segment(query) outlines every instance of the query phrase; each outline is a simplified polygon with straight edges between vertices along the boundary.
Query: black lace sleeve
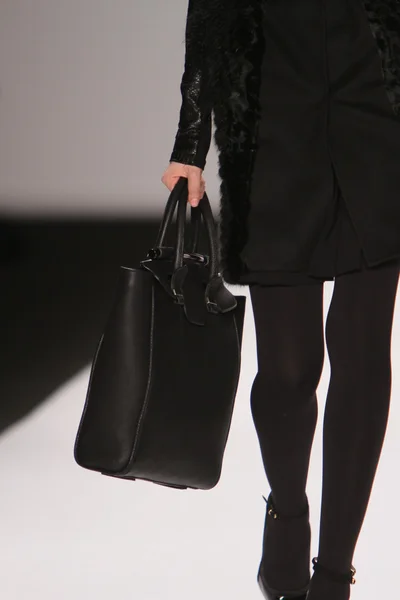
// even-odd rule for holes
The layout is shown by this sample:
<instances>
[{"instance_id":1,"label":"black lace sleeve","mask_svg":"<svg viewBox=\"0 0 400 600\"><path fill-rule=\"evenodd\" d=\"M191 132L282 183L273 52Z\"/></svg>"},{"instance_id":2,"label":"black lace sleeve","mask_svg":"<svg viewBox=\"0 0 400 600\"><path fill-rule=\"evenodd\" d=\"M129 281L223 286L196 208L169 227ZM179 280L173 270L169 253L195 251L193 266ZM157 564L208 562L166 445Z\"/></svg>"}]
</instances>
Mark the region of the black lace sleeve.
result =
<instances>
[{"instance_id":1,"label":"black lace sleeve","mask_svg":"<svg viewBox=\"0 0 400 600\"><path fill-rule=\"evenodd\" d=\"M186 23L185 38L185 65L180 87L182 98L178 127L174 145L170 160L199 167L203 169L206 163L206 157L210 147L212 134L212 111L209 92L207 84L207 73L205 55L205 29L207 22L207 5L210 0L189 0Z\"/></svg>"}]
</instances>

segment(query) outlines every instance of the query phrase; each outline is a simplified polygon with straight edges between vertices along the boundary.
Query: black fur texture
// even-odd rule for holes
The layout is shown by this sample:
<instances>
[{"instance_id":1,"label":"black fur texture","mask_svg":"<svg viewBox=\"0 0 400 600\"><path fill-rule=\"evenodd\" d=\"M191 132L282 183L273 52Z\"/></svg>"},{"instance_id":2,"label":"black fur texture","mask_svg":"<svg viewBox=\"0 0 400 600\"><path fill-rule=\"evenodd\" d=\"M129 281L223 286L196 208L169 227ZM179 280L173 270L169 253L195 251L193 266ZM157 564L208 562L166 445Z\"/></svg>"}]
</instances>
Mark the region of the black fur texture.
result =
<instances>
[{"instance_id":1,"label":"black fur texture","mask_svg":"<svg viewBox=\"0 0 400 600\"><path fill-rule=\"evenodd\" d=\"M392 107L396 115L400 115L400 0L361 0L367 13L368 20L377 45L381 61L383 79L387 94Z\"/></svg>"}]
</instances>

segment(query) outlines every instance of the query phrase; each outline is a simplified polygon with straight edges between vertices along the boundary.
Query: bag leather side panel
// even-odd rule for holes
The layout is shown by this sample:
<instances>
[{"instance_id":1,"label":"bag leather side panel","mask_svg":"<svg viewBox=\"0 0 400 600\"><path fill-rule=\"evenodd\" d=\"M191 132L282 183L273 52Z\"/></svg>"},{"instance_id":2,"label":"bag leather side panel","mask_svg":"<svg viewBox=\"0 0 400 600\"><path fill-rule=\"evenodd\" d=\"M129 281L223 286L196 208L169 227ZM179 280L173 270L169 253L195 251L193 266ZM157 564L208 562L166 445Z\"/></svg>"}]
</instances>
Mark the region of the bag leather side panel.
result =
<instances>
[{"instance_id":1,"label":"bag leather side panel","mask_svg":"<svg viewBox=\"0 0 400 600\"><path fill-rule=\"evenodd\" d=\"M152 312L154 308L152 304L152 292L154 281L152 275L144 270L121 268L114 301L92 368L84 410L78 431L75 449L75 460L82 466L90 469L117 472L123 469L129 461L149 380L149 372Z\"/></svg>"}]
</instances>

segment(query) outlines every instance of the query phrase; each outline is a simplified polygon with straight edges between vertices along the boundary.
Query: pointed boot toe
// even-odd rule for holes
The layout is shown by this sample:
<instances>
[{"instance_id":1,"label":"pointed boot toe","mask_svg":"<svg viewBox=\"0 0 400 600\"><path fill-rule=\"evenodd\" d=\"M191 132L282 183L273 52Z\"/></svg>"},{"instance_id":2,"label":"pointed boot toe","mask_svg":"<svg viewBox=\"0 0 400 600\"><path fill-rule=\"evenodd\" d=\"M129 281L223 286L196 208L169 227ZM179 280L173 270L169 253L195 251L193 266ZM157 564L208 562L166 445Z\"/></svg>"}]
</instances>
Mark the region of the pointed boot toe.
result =
<instances>
[{"instance_id":1,"label":"pointed boot toe","mask_svg":"<svg viewBox=\"0 0 400 600\"><path fill-rule=\"evenodd\" d=\"M263 595L266 600L306 600L309 585L307 584L303 589L299 590L289 590L285 592L279 591L269 587L264 578L262 569L262 565L260 565L257 577L257 581Z\"/></svg>"}]
</instances>

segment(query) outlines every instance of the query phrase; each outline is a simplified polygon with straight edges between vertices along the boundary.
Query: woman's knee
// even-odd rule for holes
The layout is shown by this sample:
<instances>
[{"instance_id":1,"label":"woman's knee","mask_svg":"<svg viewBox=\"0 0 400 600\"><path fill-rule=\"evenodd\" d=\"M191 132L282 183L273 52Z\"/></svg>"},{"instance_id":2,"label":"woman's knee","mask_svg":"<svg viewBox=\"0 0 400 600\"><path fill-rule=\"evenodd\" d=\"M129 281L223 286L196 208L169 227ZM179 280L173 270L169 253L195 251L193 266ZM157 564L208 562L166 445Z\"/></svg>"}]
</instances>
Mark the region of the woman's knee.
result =
<instances>
[{"instance_id":1,"label":"woman's knee","mask_svg":"<svg viewBox=\"0 0 400 600\"><path fill-rule=\"evenodd\" d=\"M315 400L315 394L321 377L323 365L323 356L317 360L310 361L306 364L303 363L301 367L281 368L273 368L271 365L259 368L253 383L251 393L251 406L254 413L267 407L269 412L276 410L278 412L291 412L300 410Z\"/></svg>"}]
</instances>

